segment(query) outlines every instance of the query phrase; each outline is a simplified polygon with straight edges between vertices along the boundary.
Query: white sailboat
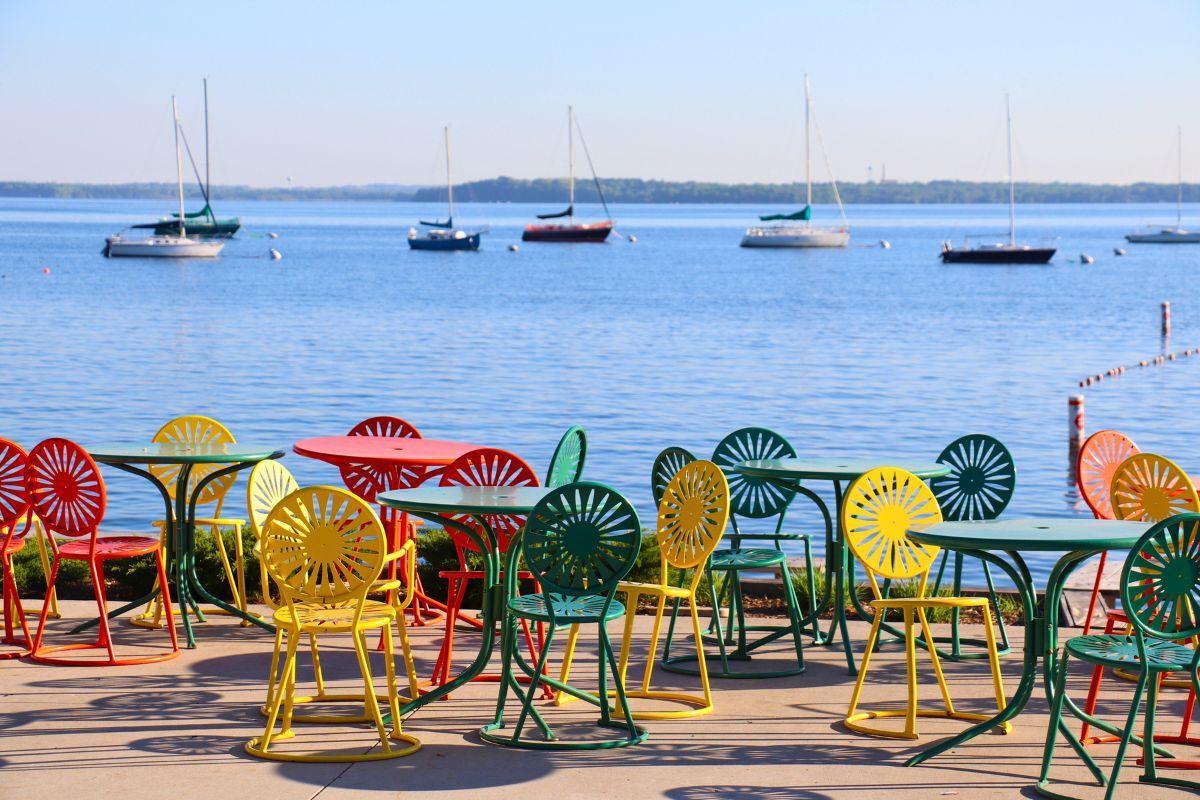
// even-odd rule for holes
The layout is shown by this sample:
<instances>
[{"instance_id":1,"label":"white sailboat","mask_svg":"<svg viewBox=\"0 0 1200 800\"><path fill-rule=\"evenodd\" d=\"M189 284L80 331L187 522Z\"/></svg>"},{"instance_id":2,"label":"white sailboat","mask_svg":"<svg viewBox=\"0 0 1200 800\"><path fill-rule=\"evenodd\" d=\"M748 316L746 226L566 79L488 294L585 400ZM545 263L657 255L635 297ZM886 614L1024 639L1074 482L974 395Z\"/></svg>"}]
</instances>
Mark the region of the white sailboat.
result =
<instances>
[{"instance_id":1,"label":"white sailboat","mask_svg":"<svg viewBox=\"0 0 1200 800\"><path fill-rule=\"evenodd\" d=\"M811 97L809 77L805 74L805 147L806 205L803 210L789 215L779 214L761 216L759 221L778 221L785 224L751 227L747 229L741 241L741 247L814 248L846 247L849 243L850 233L842 202L834 178L830 177L842 222L840 227L824 227L814 226L811 219L812 209L811 144ZM803 225L788 225L786 222L803 221Z\"/></svg>"},{"instance_id":2,"label":"white sailboat","mask_svg":"<svg viewBox=\"0 0 1200 800\"><path fill-rule=\"evenodd\" d=\"M1177 200L1177 218L1175 227L1166 227L1155 230L1136 231L1125 236L1126 240L1131 243L1200 243L1200 231L1189 231L1182 227L1183 178L1182 163L1182 130L1181 125L1177 130L1177 161L1178 177Z\"/></svg>"},{"instance_id":3,"label":"white sailboat","mask_svg":"<svg viewBox=\"0 0 1200 800\"><path fill-rule=\"evenodd\" d=\"M179 119L175 97L172 95L172 102L177 170L177 181L179 205L179 234L156 235L146 238L126 238L120 234L108 237L103 255L111 257L216 257L225 245L225 239L208 239L188 238L185 226L186 218L184 205L182 159L179 137Z\"/></svg>"}]
</instances>

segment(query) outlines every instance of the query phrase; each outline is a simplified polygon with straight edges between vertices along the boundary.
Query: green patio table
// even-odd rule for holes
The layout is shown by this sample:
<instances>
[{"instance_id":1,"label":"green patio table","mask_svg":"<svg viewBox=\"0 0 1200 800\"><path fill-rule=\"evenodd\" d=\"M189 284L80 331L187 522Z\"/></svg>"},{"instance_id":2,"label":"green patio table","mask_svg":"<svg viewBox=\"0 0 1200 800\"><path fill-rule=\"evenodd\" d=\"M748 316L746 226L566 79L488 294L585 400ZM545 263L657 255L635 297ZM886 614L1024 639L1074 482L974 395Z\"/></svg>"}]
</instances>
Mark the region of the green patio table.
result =
<instances>
[{"instance_id":1,"label":"green patio table","mask_svg":"<svg viewBox=\"0 0 1200 800\"><path fill-rule=\"evenodd\" d=\"M264 460L282 458L283 449L251 443L190 444L177 442L155 443L138 442L94 445L84 447L95 461L147 479L159 490L165 505L165 522L170 533L167 537L168 576L176 583L176 605L180 609L188 648L195 648L195 640L187 608L199 609L196 596L240 618L274 633L274 627L257 616L243 613L240 609L220 599L204 587L197 572L195 553L195 524L198 500L205 487L214 480L252 466ZM149 470L148 466L177 466L174 502L165 484ZM113 617L152 600L162 588L156 587L147 595L108 613ZM188 492L189 479L196 465L223 465L200 479ZM98 618L77 627L76 632L98 623Z\"/></svg>"},{"instance_id":2,"label":"green patio table","mask_svg":"<svg viewBox=\"0 0 1200 800\"><path fill-rule=\"evenodd\" d=\"M426 519L433 519L460 532L477 546L483 559L484 585L481 614L482 633L479 651L472 663L461 673L443 685L433 688L399 707L401 714L405 715L446 695L470 681L482 672L492 657L496 643L495 625L502 620L505 606L504 586L501 577L501 556L495 535L487 520L489 516L527 516L542 498L554 489L547 487L438 486L380 492L375 499L379 504ZM478 530L449 517L456 514L468 516L480 526ZM510 548L515 547L520 534L509 543Z\"/></svg>"},{"instance_id":3,"label":"green patio table","mask_svg":"<svg viewBox=\"0 0 1200 800\"><path fill-rule=\"evenodd\" d=\"M901 456L805 457L746 461L733 467L734 471L747 476L763 479L784 490L805 495L815 503L824 516L826 531L825 589L823 598L801 623L801 627L818 624L819 616L832 604L832 619L828 633L817 643L832 646L836 633L840 633L849 673L856 676L857 672L847 628L845 609L847 593L859 614L865 619L871 619L854 591L847 591L847 582L853 583L853 566L841 536L841 514L845 486L865 473L881 465L900 466L925 480L949 474L949 466L935 462L913 462ZM800 483L806 480L833 483L836 509L832 516L824 501L819 495ZM903 634L889 627L888 631L898 637Z\"/></svg>"},{"instance_id":4,"label":"green patio table","mask_svg":"<svg viewBox=\"0 0 1200 800\"><path fill-rule=\"evenodd\" d=\"M1082 562L1101 551L1130 549L1149 528L1148 523L1087 518L1059 518L1027 517L976 521L946 522L908 531L913 541L961 552L997 566L1007 574L1017 588L1023 608L1025 624L1023 671L1018 687L1005 709L993 717L924 750L909 759L907 766L913 766L973 739L1018 715L1030 700L1038 677L1038 661L1042 661L1045 689L1048 701L1053 699L1053 674L1058 656L1058 624L1060 600L1067 578ZM1039 612L1034 581L1021 552L1062 553L1047 579L1043 606ZM1103 781L1102 773L1064 722L1060 718L1059 729L1097 778ZM1109 733L1120 735L1121 731L1114 725L1086 714L1067 696L1064 704L1076 716Z\"/></svg>"}]
</instances>

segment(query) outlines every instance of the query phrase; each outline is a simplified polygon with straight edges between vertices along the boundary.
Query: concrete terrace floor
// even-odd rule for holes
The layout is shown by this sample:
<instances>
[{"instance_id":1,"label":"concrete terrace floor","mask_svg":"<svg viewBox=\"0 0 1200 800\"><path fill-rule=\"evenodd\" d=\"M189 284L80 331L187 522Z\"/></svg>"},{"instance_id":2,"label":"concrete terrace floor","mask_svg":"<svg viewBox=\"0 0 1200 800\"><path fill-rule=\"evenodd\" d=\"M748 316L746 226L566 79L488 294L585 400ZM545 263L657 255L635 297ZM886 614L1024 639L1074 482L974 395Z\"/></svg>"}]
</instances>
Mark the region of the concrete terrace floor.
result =
<instances>
[{"instance_id":1,"label":"concrete terrace floor","mask_svg":"<svg viewBox=\"0 0 1200 800\"><path fill-rule=\"evenodd\" d=\"M798 677L766 680L715 681L717 712L710 717L646 723L651 735L645 744L620 750L566 753L514 750L481 743L474 732L492 712L497 684L476 683L410 717L403 729L421 738L425 746L413 756L377 763L314 765L260 761L242 752L243 742L262 732L260 713L271 643L269 635L217 616L199 629L199 647L172 661L136 668L70 668L39 665L25 660L0 662L0 797L26 799L103 796L135 800L143 798L293 800L386 797L583 798L601 796L697 800L704 797L830 800L845 798L1015 798L1032 796L1048 716L1041 687L1009 736L987 735L914 769L901 766L915 750L961 728L962 722L921 719L921 743L859 737L839 725L853 686L839 649L807 647L808 673ZM903 650L891 644L872 666L866 698L871 707L902 708L904 685ZM949 681L962 710L988 710L990 683L984 662L946 664ZM346 640L332 635L322 642L327 674L349 692L358 687L352 652ZM368 748L373 734L367 729L301 726L297 742ZM1067 792L1086 798L1102 796L1064 743L1054 773ZM562 736L588 729L595 710L580 703L547 712ZM1131 757L1117 797L1154 799L1185 796L1180 790L1141 786ZM421 675L428 676L442 631L437 626L414 630L413 639ZM1108 679L1104 706L1110 718L1123 717L1129 684ZM582 686L595 680L594 638L587 638L575 674ZM134 629L121 622L115 631L125 645L165 641L165 634ZM63 604L68 619L53 623L56 633L95 608L79 600ZM927 658L921 656L923 697L933 706L938 698ZM1163 723L1176 719L1184 693L1173 689L1164 696ZM1018 678L1020 659L1013 654L1002 661L1010 694ZM694 689L699 682L659 671L664 686ZM456 649L468 660L479 639L463 631ZM787 651L773 645L756 663L781 665ZM1086 671L1074 671L1071 692L1081 699L1086 689ZM865 623L850 625L858 654L866 632ZM1094 747L1102 766L1108 767L1114 745ZM638 618L643 653L651 617Z\"/></svg>"}]
</instances>

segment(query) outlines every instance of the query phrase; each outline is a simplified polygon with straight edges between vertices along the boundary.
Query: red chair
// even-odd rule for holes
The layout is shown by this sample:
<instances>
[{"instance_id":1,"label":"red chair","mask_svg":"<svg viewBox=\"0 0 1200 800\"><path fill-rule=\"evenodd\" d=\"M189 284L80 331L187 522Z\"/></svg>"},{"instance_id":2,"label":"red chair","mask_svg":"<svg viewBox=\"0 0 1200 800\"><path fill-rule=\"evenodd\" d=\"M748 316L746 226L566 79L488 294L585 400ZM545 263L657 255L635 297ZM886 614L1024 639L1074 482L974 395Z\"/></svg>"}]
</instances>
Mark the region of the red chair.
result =
<instances>
[{"instance_id":1,"label":"red chair","mask_svg":"<svg viewBox=\"0 0 1200 800\"><path fill-rule=\"evenodd\" d=\"M26 615L19 598L11 557L23 548L26 536L31 526L30 504L26 483L28 455L18 444L5 439L0 439L0 569L3 573L0 595L4 619L3 644L19 647L19 650L0 653L0 659L18 658L29 654L33 640L28 627ZM20 626L21 636L16 635L15 624Z\"/></svg>"},{"instance_id":2,"label":"red chair","mask_svg":"<svg viewBox=\"0 0 1200 800\"><path fill-rule=\"evenodd\" d=\"M1101 430L1090 436L1080 448L1076 468L1077 489L1097 519L1115 519L1110 493L1111 482L1118 466L1129 457L1141 451L1131 439L1114 430ZM1084 636L1090 633L1092 618L1100 592L1108 552L1104 551L1100 555L1096 576L1084 624ZM1116 624L1129 624L1124 613L1116 609L1109 609L1105 633L1111 633Z\"/></svg>"},{"instance_id":3,"label":"red chair","mask_svg":"<svg viewBox=\"0 0 1200 800\"><path fill-rule=\"evenodd\" d=\"M165 661L180 655L168 591L162 594L172 650L164 654L117 659L111 639L103 571L104 561L154 554L160 587L168 586L160 536L100 536L99 527L106 510L105 485L96 463L81 447L66 439L52 438L39 443L29 454L26 475L26 487L33 510L42 522L53 544L55 536L69 537L71 541L53 545L54 556L37 633L32 646L32 658L39 662L71 666L121 666ZM94 644L80 643L43 647L51 593L57 579L60 565L63 559L87 561L99 613L99 638ZM56 654L91 649L107 650L107 659L74 659Z\"/></svg>"},{"instance_id":4,"label":"red chair","mask_svg":"<svg viewBox=\"0 0 1200 800\"><path fill-rule=\"evenodd\" d=\"M418 487L427 477L425 468L417 466L391 466L351 463L340 467L341 477L346 487L367 502L373 503L380 492ZM382 415L365 419L353 426L347 435L401 438L422 438L420 431L406 420L394 416ZM394 552L417 533L417 523L407 515L385 506L379 506L379 516L389 536L389 545ZM423 626L427 620L438 616L437 612L430 608L417 577L416 592L409 610L415 626ZM397 561L388 563L387 580L397 579Z\"/></svg>"},{"instance_id":5,"label":"red chair","mask_svg":"<svg viewBox=\"0 0 1200 800\"><path fill-rule=\"evenodd\" d=\"M440 486L540 486L537 475L524 460L509 452L493 448L480 448L465 454L444 469L439 482ZM462 533L447 525L447 531L455 545L460 569L440 571L440 576L448 581L445 636L434 668L432 683L436 686L445 685L450 679L455 627L470 581L482 581L486 575L471 564L472 557L479 552L478 547ZM495 535L500 552L507 552L510 539L524 527L526 517L511 515L489 515L482 517ZM536 662L544 632L540 622L538 626L538 645L536 649L527 621L522 619L523 634L532 659ZM452 515L451 519L481 533L477 522L467 515ZM534 581L534 575L526 570L518 573L518 580ZM475 680L498 681L499 675L479 675ZM547 685L543 691L547 698L554 696Z\"/></svg>"}]
</instances>

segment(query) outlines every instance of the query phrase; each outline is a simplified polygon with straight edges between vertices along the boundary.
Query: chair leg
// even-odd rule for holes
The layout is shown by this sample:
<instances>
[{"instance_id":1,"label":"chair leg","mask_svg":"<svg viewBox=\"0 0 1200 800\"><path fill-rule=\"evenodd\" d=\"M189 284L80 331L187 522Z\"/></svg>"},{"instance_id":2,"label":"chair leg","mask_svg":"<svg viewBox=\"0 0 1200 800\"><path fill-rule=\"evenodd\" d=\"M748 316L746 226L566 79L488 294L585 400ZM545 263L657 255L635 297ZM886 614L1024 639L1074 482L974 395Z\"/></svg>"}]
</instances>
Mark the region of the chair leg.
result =
<instances>
[{"instance_id":1,"label":"chair leg","mask_svg":"<svg viewBox=\"0 0 1200 800\"><path fill-rule=\"evenodd\" d=\"M364 689L364 697L379 736L382 750L386 753L392 749L387 730L380 713L370 668L368 648L364 631L356 630L352 635L362 677ZM387 652L387 644L390 640L391 632L390 625L385 625L383 629L382 637L385 642L384 651L386 660L390 662L390 658L386 658Z\"/></svg>"},{"instance_id":2,"label":"chair leg","mask_svg":"<svg viewBox=\"0 0 1200 800\"><path fill-rule=\"evenodd\" d=\"M564 653L558 681L562 683L568 683L580 627L578 623L572 623L569 629L566 647ZM555 695L555 706L561 706L576 699L562 690L556 690Z\"/></svg>"},{"instance_id":3,"label":"chair leg","mask_svg":"<svg viewBox=\"0 0 1200 800\"><path fill-rule=\"evenodd\" d=\"M297 647L299 631L289 631L287 638L287 648L283 666L272 703L269 707L263 735L260 740L260 749L264 751L268 749L273 738L276 738L275 726L283 710L283 727L277 736L282 738L291 735L291 713L287 707L291 705L294 692ZM278 635L284 634L281 629Z\"/></svg>"},{"instance_id":4,"label":"chair leg","mask_svg":"<svg viewBox=\"0 0 1200 800\"><path fill-rule=\"evenodd\" d=\"M39 619L39 624L31 650L35 654L40 650L45 630L46 623L51 610L52 602L52 596L60 566L61 559L56 552L48 575L46 594L43 603L43 607Z\"/></svg>"},{"instance_id":5,"label":"chair leg","mask_svg":"<svg viewBox=\"0 0 1200 800\"><path fill-rule=\"evenodd\" d=\"M639 733L634 722L622 679L616 675L617 666L610 640L604 624L602 620L598 625L602 651L601 656L601 672L603 676L605 659L613 670L616 682L615 691L617 698L617 706L622 711L630 740L638 739ZM608 714L608 705L606 701L602 706L602 717L605 723L609 723ZM603 693L602 697L607 698L607 694Z\"/></svg>"},{"instance_id":6,"label":"chair leg","mask_svg":"<svg viewBox=\"0 0 1200 800\"><path fill-rule=\"evenodd\" d=\"M435 665L432 681L435 686L441 686L449 681L450 663L453 657L453 644L456 618L460 607L464 581L456 577L451 577L448 586L444 636Z\"/></svg>"},{"instance_id":7,"label":"chair leg","mask_svg":"<svg viewBox=\"0 0 1200 800\"><path fill-rule=\"evenodd\" d=\"M1050 710L1050 716L1043 752L1043 756L1038 785L1043 787L1047 783L1056 744L1058 731L1065 699L1067 669L1069 658L1068 652L1064 650L1056 672L1053 677L1054 685L1054 695Z\"/></svg>"},{"instance_id":8,"label":"chair leg","mask_svg":"<svg viewBox=\"0 0 1200 800\"><path fill-rule=\"evenodd\" d=\"M215 541L222 566L232 597L233 605L240 607L240 601L238 595L238 584L230 561L227 553L220 527L213 524L210 528L210 532Z\"/></svg>"},{"instance_id":9,"label":"chair leg","mask_svg":"<svg viewBox=\"0 0 1200 800\"><path fill-rule=\"evenodd\" d=\"M633 629L639 598L638 592L632 590L627 596L626 612L624 618L623 633L619 660L615 677L620 684L624 685L626 679L633 635ZM602 695L602 701L607 703L607 697Z\"/></svg>"},{"instance_id":10,"label":"chair leg","mask_svg":"<svg viewBox=\"0 0 1200 800\"><path fill-rule=\"evenodd\" d=\"M999 630L1001 646L1007 651L1010 647L1009 640L1006 627L1001 610L998 597L990 570L989 564L986 561L982 563L986 583L988 591L988 596L991 607L994 611L996 624Z\"/></svg>"},{"instance_id":11,"label":"chair leg","mask_svg":"<svg viewBox=\"0 0 1200 800\"><path fill-rule=\"evenodd\" d=\"M1103 676L1104 668L1096 665L1093 669L1085 702L1084 710L1087 715L1094 715ZM1079 739L1086 744L1091 725L1085 720L1081 726ZM1104 633L1111 634L1115 628L1115 621L1111 617L1106 623Z\"/></svg>"},{"instance_id":12,"label":"chair leg","mask_svg":"<svg viewBox=\"0 0 1200 800\"><path fill-rule=\"evenodd\" d=\"M402 655L409 687L410 699L415 700L420 696L419 680L417 674L409 640L405 618L405 608L397 610L397 631L401 646Z\"/></svg>"},{"instance_id":13,"label":"chair leg","mask_svg":"<svg viewBox=\"0 0 1200 800\"><path fill-rule=\"evenodd\" d=\"M985 641L988 651L989 664L998 711L1003 711L1006 707L1006 700L996 639L992 624L991 613L988 607L984 606Z\"/></svg>"},{"instance_id":14,"label":"chair leg","mask_svg":"<svg viewBox=\"0 0 1200 800\"><path fill-rule=\"evenodd\" d=\"M235 564L237 583L235 588L237 605L243 614L248 614L248 604L246 586L246 576L244 546L242 539L242 533L240 529L234 529L235 557ZM249 627L252 623L248 620L242 620L241 627Z\"/></svg>"},{"instance_id":15,"label":"chair leg","mask_svg":"<svg viewBox=\"0 0 1200 800\"><path fill-rule=\"evenodd\" d=\"M707 569L710 588L714 598L712 617L710 621L715 631L715 639L717 643L719 656L721 663L722 673L728 674L730 670L724 633L721 628L720 607L717 601L717 591L713 570ZM737 582L737 574L734 572L725 574L726 593L732 606L733 600L731 584ZM732 608L731 608L730 616L732 620Z\"/></svg>"},{"instance_id":16,"label":"chair leg","mask_svg":"<svg viewBox=\"0 0 1200 800\"><path fill-rule=\"evenodd\" d=\"M173 652L178 652L179 648L177 631L169 594L166 589L168 585L166 577L165 556L161 548L154 552L160 586L164 587L161 598L167 621L166 625L169 635Z\"/></svg>"},{"instance_id":17,"label":"chair leg","mask_svg":"<svg viewBox=\"0 0 1200 800\"><path fill-rule=\"evenodd\" d=\"M915 635L913 628L913 612L909 609L903 609L903 620L905 633L907 696L907 706L905 722L905 733L910 736L916 736L916 714L918 706Z\"/></svg>"},{"instance_id":18,"label":"chair leg","mask_svg":"<svg viewBox=\"0 0 1200 800\"><path fill-rule=\"evenodd\" d=\"M1112 800L1127 748L1134 732L1142 696L1146 688L1147 680L1150 674L1149 670L1142 670L1135 688L1127 721L1121 737L1104 800Z\"/></svg>"},{"instance_id":19,"label":"chair leg","mask_svg":"<svg viewBox=\"0 0 1200 800\"><path fill-rule=\"evenodd\" d=\"M694 594L689 598L689 609L693 625L693 632L697 653L697 663L706 707L712 708L713 704L711 689L702 637L696 598ZM664 661L666 656L664 652Z\"/></svg>"},{"instance_id":20,"label":"chair leg","mask_svg":"<svg viewBox=\"0 0 1200 800\"><path fill-rule=\"evenodd\" d=\"M790 572L785 564L781 568L784 594L794 646L796 653L798 667L802 672L806 669L804 661L803 648L803 632L800 626L801 612L798 605L791 579Z\"/></svg>"},{"instance_id":21,"label":"chair leg","mask_svg":"<svg viewBox=\"0 0 1200 800\"><path fill-rule=\"evenodd\" d=\"M116 660L113 644L111 638L106 595L104 589L104 582L102 564L96 560L89 560L88 564L96 600L99 611L99 639L98 643L106 648L111 662Z\"/></svg>"},{"instance_id":22,"label":"chair leg","mask_svg":"<svg viewBox=\"0 0 1200 800\"><path fill-rule=\"evenodd\" d=\"M852 694L846 717L852 717L856 712L869 667L871 657L878 637L883 615L878 609L874 615L867 639L863 657Z\"/></svg>"},{"instance_id":23,"label":"chair leg","mask_svg":"<svg viewBox=\"0 0 1200 800\"><path fill-rule=\"evenodd\" d=\"M1101 589L1103 575L1107 557L1107 551L1101 551L1098 564L1096 576L1090 597L1089 604L1083 630L1083 635L1089 635L1092 624L1092 619Z\"/></svg>"},{"instance_id":24,"label":"chair leg","mask_svg":"<svg viewBox=\"0 0 1200 800\"><path fill-rule=\"evenodd\" d=\"M1157 778L1157 769L1153 744L1158 696L1165 673L1157 673L1150 676L1148 680L1148 688L1143 735L1143 761L1144 769L1142 779L1146 782L1154 782Z\"/></svg>"},{"instance_id":25,"label":"chair leg","mask_svg":"<svg viewBox=\"0 0 1200 800\"><path fill-rule=\"evenodd\" d=\"M813 614L812 627L812 634L815 644L820 644L822 640L819 616L816 612L817 608L817 600L815 582L815 576L810 539L804 538L803 543L806 573L807 592L809 603L809 612Z\"/></svg>"},{"instance_id":26,"label":"chair leg","mask_svg":"<svg viewBox=\"0 0 1200 800\"><path fill-rule=\"evenodd\" d=\"M942 697L945 710L948 716L953 716L955 712L951 695L940 662L937 649L933 644L932 633L928 623L924 608L917 607L916 613L924 640L930 644L928 651L934 670L936 680ZM909 712L915 714L915 708Z\"/></svg>"},{"instance_id":27,"label":"chair leg","mask_svg":"<svg viewBox=\"0 0 1200 800\"><path fill-rule=\"evenodd\" d=\"M651 683L654 665L656 660L666 606L666 595L659 595L651 636L646 664L642 684L642 692L649 692ZM631 629L627 639L633 637ZM627 651L627 647L623 643L623 651Z\"/></svg>"},{"instance_id":28,"label":"chair leg","mask_svg":"<svg viewBox=\"0 0 1200 800\"><path fill-rule=\"evenodd\" d=\"M390 625L385 627L385 651L384 656L389 710L392 726L392 735L400 733L401 729L401 717L399 709L398 686L395 664L394 637ZM403 611L399 611L398 618L403 618Z\"/></svg>"},{"instance_id":29,"label":"chair leg","mask_svg":"<svg viewBox=\"0 0 1200 800\"><path fill-rule=\"evenodd\" d=\"M276 701L276 694L278 683L277 679L279 675L279 665L283 644L284 631L282 627L277 627L270 664L266 698L264 706L268 714Z\"/></svg>"},{"instance_id":30,"label":"chair leg","mask_svg":"<svg viewBox=\"0 0 1200 800\"><path fill-rule=\"evenodd\" d=\"M525 695L512 738L514 742L518 741L526 720L532 714L535 718L539 716L533 706L533 702L544 674L550 650L550 645L557 626L551 621L547 631L546 642L538 656L536 668L532 677L528 690ZM602 699L601 708L603 715L607 710L607 705L603 682L599 695ZM543 734L546 730L543 726Z\"/></svg>"},{"instance_id":31,"label":"chair leg","mask_svg":"<svg viewBox=\"0 0 1200 800\"><path fill-rule=\"evenodd\" d=\"M43 571L43 576L48 576L51 568L50 558L47 552L46 539L49 535L40 523L35 522L37 530L36 540L39 552L39 558ZM57 593L55 588L48 588L47 593L50 599L51 605L50 615L56 619L61 619L61 613L59 607Z\"/></svg>"}]
</instances>

